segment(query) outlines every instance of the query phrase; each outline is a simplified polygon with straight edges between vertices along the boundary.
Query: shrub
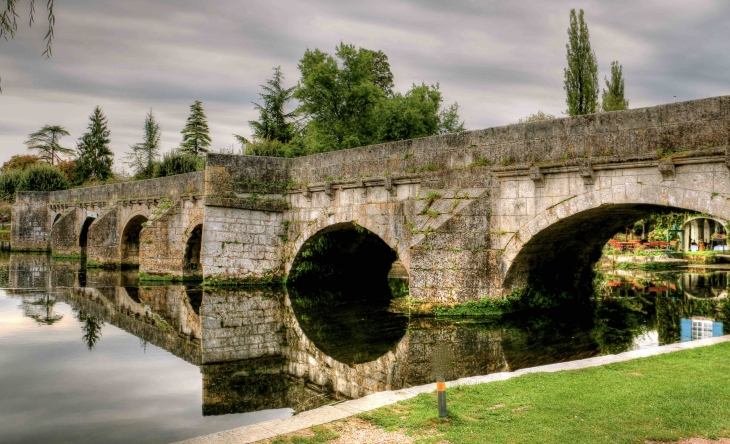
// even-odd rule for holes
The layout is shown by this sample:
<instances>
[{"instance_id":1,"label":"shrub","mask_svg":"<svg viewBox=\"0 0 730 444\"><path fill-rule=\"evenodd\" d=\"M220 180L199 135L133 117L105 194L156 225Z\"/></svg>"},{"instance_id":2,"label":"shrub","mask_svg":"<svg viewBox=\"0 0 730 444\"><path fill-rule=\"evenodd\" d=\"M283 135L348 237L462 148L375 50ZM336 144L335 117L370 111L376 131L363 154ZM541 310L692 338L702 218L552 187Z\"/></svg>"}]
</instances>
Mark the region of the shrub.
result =
<instances>
[{"instance_id":1,"label":"shrub","mask_svg":"<svg viewBox=\"0 0 730 444\"><path fill-rule=\"evenodd\" d=\"M17 191L50 191L63 190L69 188L69 183L64 173L57 168L47 164L31 167L24 171L17 187Z\"/></svg>"},{"instance_id":2,"label":"shrub","mask_svg":"<svg viewBox=\"0 0 730 444\"><path fill-rule=\"evenodd\" d=\"M155 166L154 177L164 177L204 170L205 168L205 159L199 156L187 153L183 153L178 151L174 151L163 156L163 160Z\"/></svg>"},{"instance_id":3,"label":"shrub","mask_svg":"<svg viewBox=\"0 0 730 444\"><path fill-rule=\"evenodd\" d=\"M9 170L0 175L0 201L10 202L11 203L15 202L15 197L17 189L23 175L23 171L19 170Z\"/></svg>"}]
</instances>

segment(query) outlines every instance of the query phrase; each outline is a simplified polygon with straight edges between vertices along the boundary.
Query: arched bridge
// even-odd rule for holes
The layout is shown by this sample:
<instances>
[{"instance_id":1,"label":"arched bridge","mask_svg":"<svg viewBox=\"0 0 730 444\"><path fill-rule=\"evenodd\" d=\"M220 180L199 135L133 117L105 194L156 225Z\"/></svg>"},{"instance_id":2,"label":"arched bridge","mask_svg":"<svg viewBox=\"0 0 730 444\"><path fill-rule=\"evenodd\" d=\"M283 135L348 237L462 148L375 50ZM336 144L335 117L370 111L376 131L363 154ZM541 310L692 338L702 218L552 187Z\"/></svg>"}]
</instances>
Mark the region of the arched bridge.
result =
<instances>
[{"instance_id":1,"label":"arched bridge","mask_svg":"<svg viewBox=\"0 0 730 444\"><path fill-rule=\"evenodd\" d=\"M680 209L706 214L720 221L730 220L730 97L725 96L648 108L580 116L377 145L292 159L210 154L205 172L148 181L50 193L20 193L14 209L12 243L14 248L82 252L85 247L90 262L139 264L142 272L183 276L187 267L211 279L259 282L279 281L289 274L312 239L342 229L368 230L394 250L409 275L411 296L426 302L454 302L497 296L532 281L571 284L585 275L611 235L648 214Z\"/></svg>"}]
</instances>

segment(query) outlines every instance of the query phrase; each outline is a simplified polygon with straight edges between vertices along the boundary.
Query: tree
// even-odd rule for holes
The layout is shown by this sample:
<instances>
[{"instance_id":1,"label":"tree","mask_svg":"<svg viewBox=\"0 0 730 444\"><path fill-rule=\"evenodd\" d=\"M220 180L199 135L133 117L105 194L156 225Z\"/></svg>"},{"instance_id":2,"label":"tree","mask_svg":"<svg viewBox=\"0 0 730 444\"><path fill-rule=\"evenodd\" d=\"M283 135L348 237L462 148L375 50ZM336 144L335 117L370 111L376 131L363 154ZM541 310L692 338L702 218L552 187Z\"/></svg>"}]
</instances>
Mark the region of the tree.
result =
<instances>
[{"instance_id":1,"label":"tree","mask_svg":"<svg viewBox=\"0 0 730 444\"><path fill-rule=\"evenodd\" d=\"M385 78L392 77L386 64L380 63L380 73L376 68L376 61L373 56L374 52L363 48L357 49L352 45L342 43L336 48L335 57L316 49L314 51L307 49L298 66L301 73L301 79L293 97L302 102L297 111L305 115L308 122L304 137L304 142L309 152L321 152L366 145L374 142L377 129L373 117L375 107L386 95L382 83Z\"/></svg>"},{"instance_id":2,"label":"tree","mask_svg":"<svg viewBox=\"0 0 730 444\"><path fill-rule=\"evenodd\" d=\"M113 158L113 152L109 149L110 138L109 140L110 132L107 126L107 119L104 115L100 107L96 106L93 112L90 116L90 122L87 128L87 132L82 135L77 144L77 151L78 155L73 175L76 183L82 183L88 180L96 180L101 181L106 180L113 176L112 170Z\"/></svg>"},{"instance_id":3,"label":"tree","mask_svg":"<svg viewBox=\"0 0 730 444\"><path fill-rule=\"evenodd\" d=\"M609 80L604 78L607 89L603 89L602 96L602 107L604 111L612 111L629 109L629 101L624 96L624 80L622 74L622 67L617 61L611 62L611 79Z\"/></svg>"},{"instance_id":4,"label":"tree","mask_svg":"<svg viewBox=\"0 0 730 444\"><path fill-rule=\"evenodd\" d=\"M517 123L522 124L537 122L554 120L556 118L553 114L544 113L543 111L539 110L537 113L531 114L524 118L519 119Z\"/></svg>"},{"instance_id":5,"label":"tree","mask_svg":"<svg viewBox=\"0 0 730 444\"><path fill-rule=\"evenodd\" d=\"M137 178L147 179L153 177L156 162L159 158L160 143L161 133L159 125L155 120L152 110L150 110L145 119L143 141L131 146L132 152L127 156L128 162L125 162L132 167Z\"/></svg>"},{"instance_id":6,"label":"tree","mask_svg":"<svg viewBox=\"0 0 730 444\"><path fill-rule=\"evenodd\" d=\"M442 100L438 85L429 86L425 84L415 85L405 95L396 92L391 99L382 100L375 112L377 119L377 141L394 141L427 136L438 133L440 128L439 108Z\"/></svg>"},{"instance_id":7,"label":"tree","mask_svg":"<svg viewBox=\"0 0 730 444\"><path fill-rule=\"evenodd\" d=\"M205 159L200 156L185 152L179 151L173 151L173 152L165 154L162 161L155 166L154 177L163 177L205 170Z\"/></svg>"},{"instance_id":8,"label":"tree","mask_svg":"<svg viewBox=\"0 0 730 444\"><path fill-rule=\"evenodd\" d=\"M9 35L13 40L18 29L17 20L19 16L15 10L19 0L6 0L6 9L0 15L0 37L4 37L7 41ZM55 18L54 11L54 0L47 0L48 22L48 30L44 38L46 42L46 48L43 55L49 58L52 56L52 43L54 35ZM30 0L30 8L29 27L34 23L35 11L35 0ZM2 93L2 88L0 88L0 93Z\"/></svg>"},{"instance_id":9,"label":"tree","mask_svg":"<svg viewBox=\"0 0 730 444\"><path fill-rule=\"evenodd\" d=\"M254 102L254 106L259 112L259 121L248 121L253 131L253 135L254 139L277 141L284 143L290 142L294 136L295 130L293 120L295 116L295 112L286 113L284 109L286 103L290 101L296 88L284 88L282 84L285 76L281 73L280 67L275 67L273 78L267 81L265 85L261 85L264 92L259 94L263 102L263 106Z\"/></svg>"},{"instance_id":10,"label":"tree","mask_svg":"<svg viewBox=\"0 0 730 444\"><path fill-rule=\"evenodd\" d=\"M61 160L58 154L68 154L74 152L69 148L60 147L59 140L63 137L71 134L64 128L57 125L45 125L39 130L30 134L28 139L25 143L30 150L38 150L40 153L39 157L52 165L55 164L55 160Z\"/></svg>"},{"instance_id":11,"label":"tree","mask_svg":"<svg viewBox=\"0 0 730 444\"><path fill-rule=\"evenodd\" d=\"M594 113L598 110L598 95L599 91L597 63L595 53L591 50L588 27L584 20L584 12L582 8L577 18L574 8L570 10L570 26L568 30L569 41L566 45L568 66L564 71L565 80L564 87L567 95L566 100L568 107L567 114L573 116Z\"/></svg>"},{"instance_id":12,"label":"tree","mask_svg":"<svg viewBox=\"0 0 730 444\"><path fill-rule=\"evenodd\" d=\"M466 131L465 121L460 119L458 112L459 105L455 102L447 108L442 109L439 115L440 124L439 129L439 134L448 134L450 133Z\"/></svg>"},{"instance_id":13,"label":"tree","mask_svg":"<svg viewBox=\"0 0 730 444\"><path fill-rule=\"evenodd\" d=\"M0 174L0 201L14 203L16 199L16 193L23 176L23 171L14 169L12 170L6 171Z\"/></svg>"},{"instance_id":14,"label":"tree","mask_svg":"<svg viewBox=\"0 0 730 444\"><path fill-rule=\"evenodd\" d=\"M5 173L11 170L24 170L31 166L37 165L41 160L40 156L34 155L13 155L8 161L4 163L0 169L4 173Z\"/></svg>"},{"instance_id":15,"label":"tree","mask_svg":"<svg viewBox=\"0 0 730 444\"><path fill-rule=\"evenodd\" d=\"M63 190L69 188L69 184L65 174L57 167L46 164L41 164L24 170L17 185L17 191L52 191Z\"/></svg>"},{"instance_id":16,"label":"tree","mask_svg":"<svg viewBox=\"0 0 730 444\"><path fill-rule=\"evenodd\" d=\"M183 141L180 147L182 151L197 155L209 152L207 148L211 143L211 139L209 135L209 129L201 102L197 100L190 106L191 113L187 120L187 124L181 132L183 135Z\"/></svg>"}]
</instances>

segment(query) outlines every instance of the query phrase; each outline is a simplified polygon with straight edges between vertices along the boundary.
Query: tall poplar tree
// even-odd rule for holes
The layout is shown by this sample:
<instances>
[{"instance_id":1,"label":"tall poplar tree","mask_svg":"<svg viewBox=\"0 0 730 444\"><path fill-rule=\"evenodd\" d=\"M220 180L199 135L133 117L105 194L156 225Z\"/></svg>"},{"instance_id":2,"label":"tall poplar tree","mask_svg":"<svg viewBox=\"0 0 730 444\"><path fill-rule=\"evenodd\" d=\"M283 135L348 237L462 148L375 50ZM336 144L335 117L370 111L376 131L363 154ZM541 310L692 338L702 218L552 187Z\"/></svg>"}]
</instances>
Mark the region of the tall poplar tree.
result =
<instances>
[{"instance_id":1,"label":"tall poplar tree","mask_svg":"<svg viewBox=\"0 0 730 444\"><path fill-rule=\"evenodd\" d=\"M588 27L584 20L584 12L581 8L579 15L577 16L574 8L570 10L570 26L568 30L569 41L566 45L568 66L564 71L565 80L564 87L567 95L566 100L568 107L567 114L573 116L594 113L598 110L598 100L599 88L597 63L595 53L591 50Z\"/></svg>"},{"instance_id":2,"label":"tall poplar tree","mask_svg":"<svg viewBox=\"0 0 730 444\"><path fill-rule=\"evenodd\" d=\"M77 149L78 157L75 161L76 165L72 174L76 183L82 183L88 180L106 180L113 176L112 170L113 158L113 152L109 149L110 138L109 140L110 132L107 126L107 119L104 115L100 107L96 106L90 117L90 122L86 133L81 136L77 144Z\"/></svg>"},{"instance_id":3,"label":"tall poplar tree","mask_svg":"<svg viewBox=\"0 0 730 444\"><path fill-rule=\"evenodd\" d=\"M160 127L156 120L151 109L147 115L145 120L143 141L131 146L132 151L127 157L128 161L126 163L132 167L137 178L146 179L153 177L155 165L159 158L160 143L161 135Z\"/></svg>"},{"instance_id":4,"label":"tall poplar tree","mask_svg":"<svg viewBox=\"0 0 730 444\"><path fill-rule=\"evenodd\" d=\"M629 102L624 95L624 79L622 75L622 66L615 60L611 65L611 80L605 79L607 89L603 89L602 96L602 107L604 111L612 111L629 109Z\"/></svg>"},{"instance_id":5,"label":"tall poplar tree","mask_svg":"<svg viewBox=\"0 0 730 444\"><path fill-rule=\"evenodd\" d=\"M183 140L180 146L181 151L197 155L203 154L208 152L207 148L211 143L211 139L209 135L209 129L206 117L203 110L202 102L196 100L190 108L191 113L184 128L181 132L183 136Z\"/></svg>"}]
</instances>

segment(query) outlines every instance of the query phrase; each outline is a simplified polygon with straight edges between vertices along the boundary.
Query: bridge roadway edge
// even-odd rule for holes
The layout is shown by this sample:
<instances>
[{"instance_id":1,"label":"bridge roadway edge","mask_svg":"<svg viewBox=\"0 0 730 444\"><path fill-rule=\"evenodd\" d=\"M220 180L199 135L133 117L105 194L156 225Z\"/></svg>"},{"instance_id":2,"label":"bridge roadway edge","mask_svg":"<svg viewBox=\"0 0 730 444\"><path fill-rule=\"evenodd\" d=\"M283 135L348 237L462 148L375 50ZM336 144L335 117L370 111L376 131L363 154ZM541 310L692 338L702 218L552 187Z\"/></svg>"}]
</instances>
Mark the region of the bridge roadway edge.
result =
<instances>
[{"instance_id":1,"label":"bridge roadway edge","mask_svg":"<svg viewBox=\"0 0 730 444\"><path fill-rule=\"evenodd\" d=\"M303 412L289 418L273 420L181 441L173 444L241 444L252 443L350 417L361 413L379 408L412 398L422 393L432 393L436 386L432 383L399 390L380 392L360 398ZM584 369L702 347L730 342L730 335L629 351L614 355L609 355L522 369L512 372L505 372L459 379L447 383L448 387L482 384L506 380L532 373L548 373Z\"/></svg>"}]
</instances>

